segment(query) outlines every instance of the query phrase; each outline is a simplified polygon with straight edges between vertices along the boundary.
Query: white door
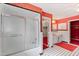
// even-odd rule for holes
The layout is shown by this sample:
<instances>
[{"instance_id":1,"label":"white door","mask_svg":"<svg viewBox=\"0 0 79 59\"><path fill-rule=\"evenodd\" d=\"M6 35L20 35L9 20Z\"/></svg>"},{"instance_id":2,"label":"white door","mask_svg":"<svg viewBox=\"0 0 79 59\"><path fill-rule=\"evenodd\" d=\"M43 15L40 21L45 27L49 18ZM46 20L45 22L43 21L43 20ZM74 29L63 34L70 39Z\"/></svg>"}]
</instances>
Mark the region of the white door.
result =
<instances>
[{"instance_id":1,"label":"white door","mask_svg":"<svg viewBox=\"0 0 79 59\"><path fill-rule=\"evenodd\" d=\"M3 33L2 46L2 51L3 55L7 55L13 53L24 50L24 39L25 27L25 23L24 19L21 18L17 16L13 16L9 14L6 14L2 15L2 25L3 29L2 27Z\"/></svg>"}]
</instances>

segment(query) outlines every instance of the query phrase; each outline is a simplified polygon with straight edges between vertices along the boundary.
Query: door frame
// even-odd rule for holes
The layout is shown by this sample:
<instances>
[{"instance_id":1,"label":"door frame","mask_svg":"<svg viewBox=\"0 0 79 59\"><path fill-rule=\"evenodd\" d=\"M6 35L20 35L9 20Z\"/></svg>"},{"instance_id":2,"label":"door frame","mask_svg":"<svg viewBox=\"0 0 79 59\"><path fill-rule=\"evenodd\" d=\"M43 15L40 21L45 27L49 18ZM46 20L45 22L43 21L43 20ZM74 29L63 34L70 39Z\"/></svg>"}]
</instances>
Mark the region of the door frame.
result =
<instances>
[{"instance_id":1,"label":"door frame","mask_svg":"<svg viewBox=\"0 0 79 59\"><path fill-rule=\"evenodd\" d=\"M50 30L50 18L43 16L41 17L43 18L42 22L42 26L43 25L43 21L44 19L44 22L45 20L47 25L46 28L47 26L46 31L46 36L44 36L44 31L43 34L43 49L45 49L49 47L48 43L49 41L49 37L48 39L49 35L50 34L48 34ZM43 26L42 27L42 31L43 30Z\"/></svg>"},{"instance_id":2,"label":"door frame","mask_svg":"<svg viewBox=\"0 0 79 59\"><path fill-rule=\"evenodd\" d=\"M50 32L52 32L52 14L45 12L43 10L42 15L41 17L43 21L43 17L50 18L48 20L50 19L50 22L51 24L49 24L50 25ZM47 38L47 47L49 47L49 43L48 43L49 42ZM42 32L44 31L42 30ZM44 25L42 24L42 25ZM41 26L42 27L42 26ZM48 38L48 37L47 37ZM46 45L46 44L45 44Z\"/></svg>"}]
</instances>

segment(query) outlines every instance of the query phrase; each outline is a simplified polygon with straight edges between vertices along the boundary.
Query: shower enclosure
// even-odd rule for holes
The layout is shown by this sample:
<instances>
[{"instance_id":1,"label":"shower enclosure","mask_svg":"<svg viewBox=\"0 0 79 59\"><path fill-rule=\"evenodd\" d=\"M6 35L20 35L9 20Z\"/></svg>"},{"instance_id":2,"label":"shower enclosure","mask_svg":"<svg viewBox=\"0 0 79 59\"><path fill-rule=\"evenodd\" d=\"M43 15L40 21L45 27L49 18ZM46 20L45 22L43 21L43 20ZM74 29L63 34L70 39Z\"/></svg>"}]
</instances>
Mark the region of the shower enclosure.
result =
<instances>
[{"instance_id":1,"label":"shower enclosure","mask_svg":"<svg viewBox=\"0 0 79 59\"><path fill-rule=\"evenodd\" d=\"M39 46L39 39L40 27L39 23L40 25L40 14L38 13L33 12L29 10L27 10L13 6L6 4L0 4L0 51L1 53L0 54L3 55L9 55L17 53L23 51L35 48Z\"/></svg>"}]
</instances>

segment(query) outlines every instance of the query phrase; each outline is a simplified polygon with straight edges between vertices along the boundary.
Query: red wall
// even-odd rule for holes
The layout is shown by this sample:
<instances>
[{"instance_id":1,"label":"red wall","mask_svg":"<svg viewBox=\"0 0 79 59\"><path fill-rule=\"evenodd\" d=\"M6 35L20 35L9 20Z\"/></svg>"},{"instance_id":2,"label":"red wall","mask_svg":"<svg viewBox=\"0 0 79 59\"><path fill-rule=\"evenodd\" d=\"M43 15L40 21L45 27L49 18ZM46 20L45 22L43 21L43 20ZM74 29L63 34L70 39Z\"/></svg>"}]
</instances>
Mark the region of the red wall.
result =
<instances>
[{"instance_id":1,"label":"red wall","mask_svg":"<svg viewBox=\"0 0 79 59\"><path fill-rule=\"evenodd\" d=\"M75 15L77 16L73 16L65 18L60 19L56 19L57 21L55 22L59 23L62 23L67 22L71 20L79 19L79 15Z\"/></svg>"},{"instance_id":2,"label":"red wall","mask_svg":"<svg viewBox=\"0 0 79 59\"><path fill-rule=\"evenodd\" d=\"M79 19L79 15L75 15L77 16L73 16L65 18L60 19L56 19L56 24L62 23L66 23L67 25L66 26L68 31L68 21Z\"/></svg>"}]
</instances>

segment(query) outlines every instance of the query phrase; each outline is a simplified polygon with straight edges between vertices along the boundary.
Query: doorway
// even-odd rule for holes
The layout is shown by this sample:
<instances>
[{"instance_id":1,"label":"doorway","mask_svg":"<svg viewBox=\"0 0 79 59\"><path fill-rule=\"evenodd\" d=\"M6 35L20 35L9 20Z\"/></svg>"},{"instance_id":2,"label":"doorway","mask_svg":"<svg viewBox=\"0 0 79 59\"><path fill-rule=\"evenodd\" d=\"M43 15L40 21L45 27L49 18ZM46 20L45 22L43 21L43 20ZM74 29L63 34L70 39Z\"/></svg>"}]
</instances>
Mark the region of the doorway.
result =
<instances>
[{"instance_id":1,"label":"doorway","mask_svg":"<svg viewBox=\"0 0 79 59\"><path fill-rule=\"evenodd\" d=\"M75 21L71 21L70 24L70 39L71 37L70 42L73 44L79 45L79 20Z\"/></svg>"},{"instance_id":2,"label":"doorway","mask_svg":"<svg viewBox=\"0 0 79 59\"><path fill-rule=\"evenodd\" d=\"M43 49L44 49L48 48L49 44L49 34L51 26L50 25L50 21L51 23L50 18L46 17L43 17L43 22L42 20L43 25L42 23L43 36Z\"/></svg>"},{"instance_id":3,"label":"doorway","mask_svg":"<svg viewBox=\"0 0 79 59\"><path fill-rule=\"evenodd\" d=\"M45 19L44 21L43 19L43 49L49 48L48 47L48 24Z\"/></svg>"}]
</instances>

